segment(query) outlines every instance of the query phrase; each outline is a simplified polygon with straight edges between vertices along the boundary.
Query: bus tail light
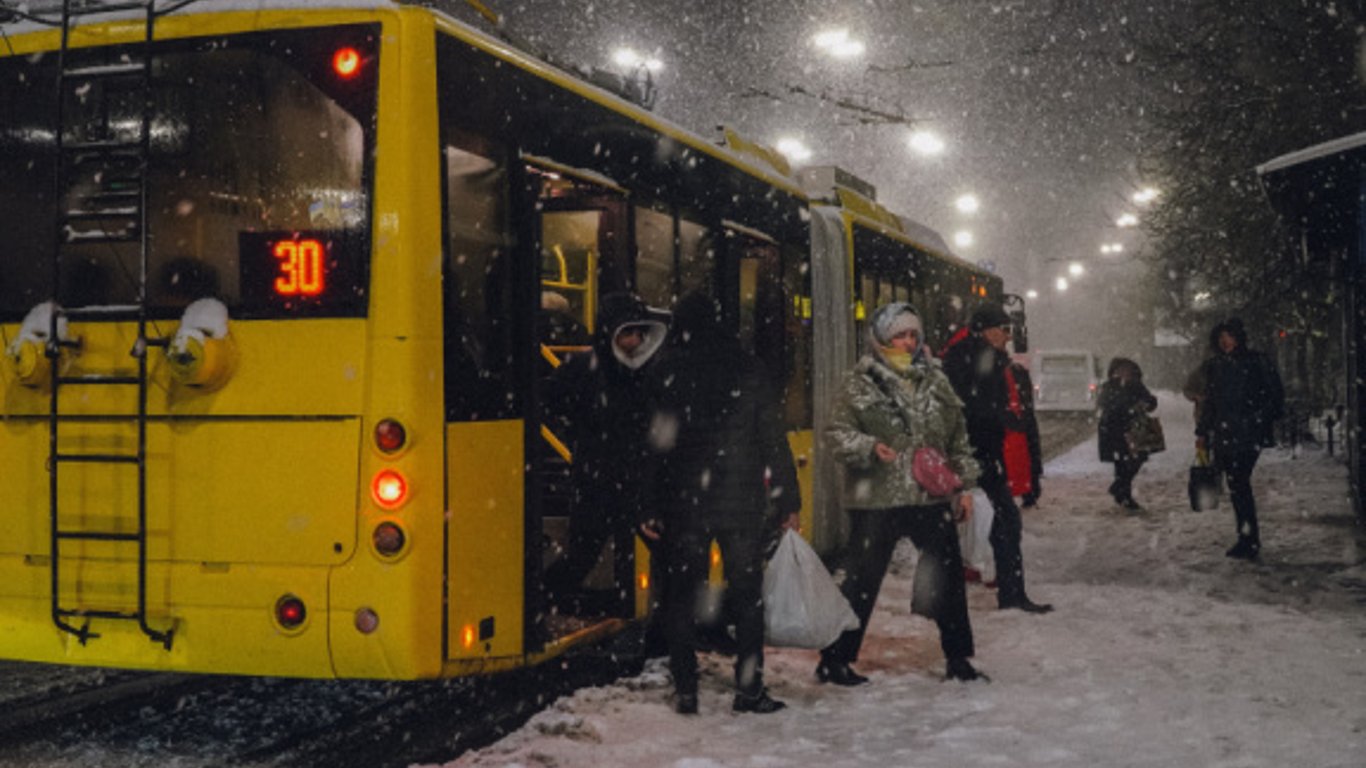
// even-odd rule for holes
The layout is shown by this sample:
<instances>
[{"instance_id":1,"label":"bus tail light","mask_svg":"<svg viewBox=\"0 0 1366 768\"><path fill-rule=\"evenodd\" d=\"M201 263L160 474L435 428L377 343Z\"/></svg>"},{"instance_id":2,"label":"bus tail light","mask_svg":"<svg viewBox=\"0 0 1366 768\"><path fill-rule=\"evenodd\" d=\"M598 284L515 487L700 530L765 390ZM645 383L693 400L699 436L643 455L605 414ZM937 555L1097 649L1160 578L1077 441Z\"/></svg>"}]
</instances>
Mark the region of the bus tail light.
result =
<instances>
[{"instance_id":1,"label":"bus tail light","mask_svg":"<svg viewBox=\"0 0 1366 768\"><path fill-rule=\"evenodd\" d=\"M374 439L377 447L383 454L393 454L402 449L406 443L406 429L399 421L385 418L376 425L374 432Z\"/></svg>"},{"instance_id":2,"label":"bus tail light","mask_svg":"<svg viewBox=\"0 0 1366 768\"><path fill-rule=\"evenodd\" d=\"M280 626L287 630L294 630L301 626L307 618L307 610L303 601L296 596L288 594L281 597L275 605L275 617Z\"/></svg>"},{"instance_id":3,"label":"bus tail light","mask_svg":"<svg viewBox=\"0 0 1366 768\"><path fill-rule=\"evenodd\" d=\"M376 502L381 506L388 509L396 508L405 502L408 494L408 487L405 479L402 474L395 470L387 469L378 473L375 477L372 484L372 494Z\"/></svg>"},{"instance_id":4,"label":"bus tail light","mask_svg":"<svg viewBox=\"0 0 1366 768\"><path fill-rule=\"evenodd\" d=\"M385 557L394 557L402 551L406 542L406 536L401 527L395 523L386 521L377 525L372 534L372 541L376 552Z\"/></svg>"},{"instance_id":5,"label":"bus tail light","mask_svg":"<svg viewBox=\"0 0 1366 768\"><path fill-rule=\"evenodd\" d=\"M363 634L371 634L379 627L379 617L375 611L367 607L362 607L355 612L354 623L356 630Z\"/></svg>"}]
</instances>

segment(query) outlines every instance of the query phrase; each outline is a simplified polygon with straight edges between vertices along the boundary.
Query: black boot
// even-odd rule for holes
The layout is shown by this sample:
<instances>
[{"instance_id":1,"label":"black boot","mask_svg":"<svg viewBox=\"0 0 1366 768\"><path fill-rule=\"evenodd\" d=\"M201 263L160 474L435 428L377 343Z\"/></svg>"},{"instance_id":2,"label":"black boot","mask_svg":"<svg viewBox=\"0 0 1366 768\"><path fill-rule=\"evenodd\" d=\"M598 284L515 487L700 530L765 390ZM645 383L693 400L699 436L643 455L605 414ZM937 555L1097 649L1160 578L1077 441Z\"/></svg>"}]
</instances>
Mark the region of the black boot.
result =
<instances>
[{"instance_id":1,"label":"black boot","mask_svg":"<svg viewBox=\"0 0 1366 768\"><path fill-rule=\"evenodd\" d=\"M836 685L849 687L861 685L869 682L869 678L854 671L850 665L844 662L823 661L818 666L816 670L817 679L822 683L831 683Z\"/></svg>"},{"instance_id":2,"label":"black boot","mask_svg":"<svg viewBox=\"0 0 1366 768\"><path fill-rule=\"evenodd\" d=\"M1233 547L1226 551L1226 556L1234 559L1253 560L1257 558L1259 553L1260 548L1259 543L1253 541L1249 539L1241 538Z\"/></svg>"},{"instance_id":3,"label":"black boot","mask_svg":"<svg viewBox=\"0 0 1366 768\"><path fill-rule=\"evenodd\" d=\"M964 682L979 680L990 683L990 678L976 669L965 657L952 657L947 660L946 669L946 680L958 680Z\"/></svg>"},{"instance_id":4,"label":"black boot","mask_svg":"<svg viewBox=\"0 0 1366 768\"><path fill-rule=\"evenodd\" d=\"M766 689L760 688L758 693L754 695L748 695L744 693L737 693L734 699L732 709L736 712L748 712L760 714L768 714L782 710L787 706L784 702L771 698Z\"/></svg>"},{"instance_id":5,"label":"black boot","mask_svg":"<svg viewBox=\"0 0 1366 768\"><path fill-rule=\"evenodd\" d=\"M677 693L675 699L675 709L677 713L687 715L694 715L698 713L699 703L697 693Z\"/></svg>"},{"instance_id":6,"label":"black boot","mask_svg":"<svg viewBox=\"0 0 1366 768\"><path fill-rule=\"evenodd\" d=\"M1054 610L1052 604L1045 604L1035 603L1026 596L1021 597L1007 601L1004 600L998 603L999 610L1008 610L1015 609L1020 610L1026 613L1037 614L1045 614Z\"/></svg>"}]
</instances>

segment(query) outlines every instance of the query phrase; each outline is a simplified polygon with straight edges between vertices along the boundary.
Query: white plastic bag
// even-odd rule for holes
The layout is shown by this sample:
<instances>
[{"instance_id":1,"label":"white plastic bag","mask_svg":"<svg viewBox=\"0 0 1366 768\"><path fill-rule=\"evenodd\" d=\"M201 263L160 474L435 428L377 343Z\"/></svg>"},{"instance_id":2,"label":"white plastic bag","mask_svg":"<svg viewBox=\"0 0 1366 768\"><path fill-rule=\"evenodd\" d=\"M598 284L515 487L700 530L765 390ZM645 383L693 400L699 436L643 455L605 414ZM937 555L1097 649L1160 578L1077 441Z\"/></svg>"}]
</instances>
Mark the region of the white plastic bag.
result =
<instances>
[{"instance_id":1,"label":"white plastic bag","mask_svg":"<svg viewBox=\"0 0 1366 768\"><path fill-rule=\"evenodd\" d=\"M994 508L983 489L977 488L972 491L973 510L971 519L958 524L961 553L964 564L972 567L986 575L988 565L995 563L989 539L994 513ZM990 580L984 575L983 579Z\"/></svg>"},{"instance_id":2,"label":"white plastic bag","mask_svg":"<svg viewBox=\"0 0 1366 768\"><path fill-rule=\"evenodd\" d=\"M766 641L767 645L820 649L832 644L844 631L859 628L858 618L836 585L819 557L799 534L789 528L784 534L766 569L763 587L765 613Z\"/></svg>"}]
</instances>

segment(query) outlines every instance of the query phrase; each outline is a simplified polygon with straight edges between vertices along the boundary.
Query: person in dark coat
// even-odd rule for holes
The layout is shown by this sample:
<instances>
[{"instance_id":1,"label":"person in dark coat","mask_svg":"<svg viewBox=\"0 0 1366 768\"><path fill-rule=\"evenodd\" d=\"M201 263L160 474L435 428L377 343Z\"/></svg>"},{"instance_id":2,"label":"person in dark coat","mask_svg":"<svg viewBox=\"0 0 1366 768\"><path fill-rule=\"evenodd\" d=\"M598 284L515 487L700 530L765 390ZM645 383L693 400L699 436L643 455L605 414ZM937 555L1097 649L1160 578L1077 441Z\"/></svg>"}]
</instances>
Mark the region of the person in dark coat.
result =
<instances>
[{"instance_id":1,"label":"person in dark coat","mask_svg":"<svg viewBox=\"0 0 1366 768\"><path fill-rule=\"evenodd\" d=\"M1114 480L1108 490L1118 505L1131 512L1142 511L1142 507L1132 498L1132 481L1148 457L1147 453L1133 450L1126 435L1135 415L1156 410L1157 400L1143 383L1141 369L1136 362L1128 358L1116 357L1111 362L1098 399L1100 414L1098 425L1099 460L1114 464Z\"/></svg>"},{"instance_id":2,"label":"person in dark coat","mask_svg":"<svg viewBox=\"0 0 1366 768\"><path fill-rule=\"evenodd\" d=\"M786 705L770 697L763 684L764 617L762 587L765 548L779 527L797 527L801 502L794 463L779 409L780 400L757 359L743 350L735 333L724 327L719 303L705 294L691 294L678 302L672 325L675 343L652 376L655 412L650 438L654 454L649 485L652 500L640 531L663 556L667 571L663 611L678 712L696 714L698 680L696 610L708 577L711 540L720 546L736 638L734 711L771 713Z\"/></svg>"},{"instance_id":3,"label":"person in dark coat","mask_svg":"<svg viewBox=\"0 0 1366 768\"><path fill-rule=\"evenodd\" d=\"M964 406L969 438L982 473L978 483L992 503L994 515L989 538L993 549L998 585L998 606L1002 609L1017 609L1030 613L1046 613L1052 610L1052 605L1033 602L1026 594L1021 546L1022 530L1021 514L1011 494L1005 473L1003 453L1009 399L1005 371L1010 362L1005 346L1009 338L1010 317L1000 305L988 303L974 310L967 333L955 335L943 353L943 367Z\"/></svg>"},{"instance_id":4,"label":"person in dark coat","mask_svg":"<svg viewBox=\"0 0 1366 768\"><path fill-rule=\"evenodd\" d=\"M1284 392L1278 372L1268 356L1247 348L1247 335L1241 320L1233 318L1215 326L1210 334L1211 357L1203 366L1205 388L1196 429L1197 449L1212 449L1214 463L1226 476L1237 525L1237 542L1225 555L1236 559L1256 559L1261 549L1260 533L1250 479L1262 448L1274 446L1274 423L1284 412Z\"/></svg>"},{"instance_id":5,"label":"person in dark coat","mask_svg":"<svg viewBox=\"0 0 1366 768\"><path fill-rule=\"evenodd\" d=\"M578 587L599 560L605 541L615 538L618 552L631 552L635 525L642 513L642 474L648 454L647 436L651 417L645 380L651 362L667 337L666 314L647 307L642 300L628 293L604 295L599 305L598 324L590 353L574 354L554 371L547 388L546 405L554 430L566 443L572 454L571 479L574 500L567 552L547 569L544 579L548 596L554 604ZM618 585L631 583L630 559L620 558L615 576Z\"/></svg>"}]
</instances>

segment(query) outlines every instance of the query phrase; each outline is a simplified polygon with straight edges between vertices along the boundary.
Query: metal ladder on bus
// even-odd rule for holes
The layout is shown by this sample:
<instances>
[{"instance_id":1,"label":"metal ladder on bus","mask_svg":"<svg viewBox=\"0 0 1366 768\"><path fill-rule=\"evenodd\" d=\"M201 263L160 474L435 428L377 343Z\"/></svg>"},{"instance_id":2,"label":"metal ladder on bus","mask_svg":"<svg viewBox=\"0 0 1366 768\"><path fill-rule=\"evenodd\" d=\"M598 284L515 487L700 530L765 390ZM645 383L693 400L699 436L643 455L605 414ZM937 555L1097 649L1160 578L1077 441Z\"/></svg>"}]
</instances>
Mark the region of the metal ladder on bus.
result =
<instances>
[{"instance_id":1,"label":"metal ladder on bus","mask_svg":"<svg viewBox=\"0 0 1366 768\"><path fill-rule=\"evenodd\" d=\"M170 650L174 629L157 630L147 620L147 446L148 348L167 344L165 339L148 339L147 299L149 234L147 224L147 173L152 115L152 43L156 13L155 0L135 1L62 0L57 87L55 199L58 207L52 277L54 296L61 296L64 252L73 245L137 243L140 249L135 304L62 308L54 301L46 351L52 370L49 419L49 468L51 616L58 629L76 636L82 645L100 635L90 629L92 619L134 621L149 639ZM61 588L62 544L79 542L134 543L137 549L137 598L135 610L122 605L107 607L64 607ZM116 524L103 531L84 527L63 527L59 505L64 477L63 467L76 464L121 466L136 471L137 521L132 531ZM61 426L78 418L61 412L61 394L67 387L136 387L137 412L113 415L107 419L136 429L136 451L119 453L63 452L60 447ZM79 349L80 342L59 337L59 321L70 320L137 321L137 337L130 354L137 363L136 375L120 372L67 375L60 364L64 349ZM98 65L71 66L71 35L80 20L136 10L145 11L145 38L120 61ZM100 135L67 142L68 100L121 86L133 94L140 116L136 138L116 135L109 123L109 111L104 109ZM82 169L96 167L97 190L89 194L75 194ZM66 479L67 487L79 485L79 480Z\"/></svg>"}]
</instances>

